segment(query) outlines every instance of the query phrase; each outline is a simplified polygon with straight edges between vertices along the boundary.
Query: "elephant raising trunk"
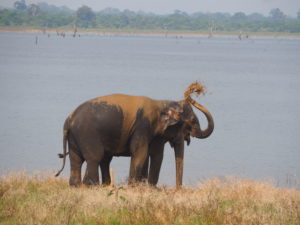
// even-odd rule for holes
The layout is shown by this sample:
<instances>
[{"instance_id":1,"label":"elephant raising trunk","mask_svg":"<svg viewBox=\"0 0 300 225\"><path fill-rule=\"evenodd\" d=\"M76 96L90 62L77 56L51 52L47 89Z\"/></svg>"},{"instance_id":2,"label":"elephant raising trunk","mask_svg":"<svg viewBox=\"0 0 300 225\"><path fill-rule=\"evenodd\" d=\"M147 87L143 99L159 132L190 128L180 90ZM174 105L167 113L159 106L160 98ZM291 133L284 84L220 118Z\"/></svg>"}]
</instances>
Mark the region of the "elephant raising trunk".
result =
<instances>
[{"instance_id":1,"label":"elephant raising trunk","mask_svg":"<svg viewBox=\"0 0 300 225\"><path fill-rule=\"evenodd\" d=\"M185 92L184 96L186 101L195 107L202 112L203 112L206 117L208 121L208 127L204 130L199 129L199 131L194 137L202 139L206 138L210 136L214 129L214 122L211 113L203 106L192 99L190 95L193 93L196 93L196 95L200 95L201 93L205 93L205 87L199 83L197 82L195 82L191 84Z\"/></svg>"},{"instance_id":2,"label":"elephant raising trunk","mask_svg":"<svg viewBox=\"0 0 300 225\"><path fill-rule=\"evenodd\" d=\"M196 82L191 84L185 92L184 98L184 105L185 103L183 115L184 124L188 127L188 133L183 132L184 136L190 136L202 139L206 138L210 136L214 129L214 122L211 113L203 106L192 99L190 95L193 93L199 95L205 91L204 87L200 83ZM176 184L177 188L182 185L183 171L184 146L184 140L182 136L181 141L177 141L173 146L174 146L176 166ZM208 121L208 127L204 130L201 129L198 119L194 113L188 115L195 115L191 118L187 118L184 114L187 112L192 111L192 105L202 112L203 112L206 117Z\"/></svg>"}]
</instances>

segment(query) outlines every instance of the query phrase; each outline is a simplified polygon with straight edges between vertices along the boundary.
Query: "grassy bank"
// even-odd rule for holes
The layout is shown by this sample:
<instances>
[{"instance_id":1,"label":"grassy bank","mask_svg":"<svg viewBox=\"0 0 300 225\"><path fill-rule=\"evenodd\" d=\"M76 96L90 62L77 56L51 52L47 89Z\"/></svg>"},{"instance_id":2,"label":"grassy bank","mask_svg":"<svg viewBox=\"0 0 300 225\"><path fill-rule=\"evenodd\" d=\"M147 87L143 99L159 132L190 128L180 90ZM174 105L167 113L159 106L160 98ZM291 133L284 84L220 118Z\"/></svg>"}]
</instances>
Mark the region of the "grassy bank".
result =
<instances>
[{"instance_id":1,"label":"grassy bank","mask_svg":"<svg viewBox=\"0 0 300 225\"><path fill-rule=\"evenodd\" d=\"M274 187L270 184L248 180L231 178L223 180L217 179L211 179L203 182L196 188L185 187L178 191L172 188L163 187L156 189L145 186L133 187L124 186L115 188L70 188L65 178L57 179L50 175L44 175L30 176L20 173L7 175L0 178L0 224L44 225L51 224L77 224L115 224L198 224L207 225L238 224L299 225L300 221L300 190Z\"/></svg>"}]
</instances>

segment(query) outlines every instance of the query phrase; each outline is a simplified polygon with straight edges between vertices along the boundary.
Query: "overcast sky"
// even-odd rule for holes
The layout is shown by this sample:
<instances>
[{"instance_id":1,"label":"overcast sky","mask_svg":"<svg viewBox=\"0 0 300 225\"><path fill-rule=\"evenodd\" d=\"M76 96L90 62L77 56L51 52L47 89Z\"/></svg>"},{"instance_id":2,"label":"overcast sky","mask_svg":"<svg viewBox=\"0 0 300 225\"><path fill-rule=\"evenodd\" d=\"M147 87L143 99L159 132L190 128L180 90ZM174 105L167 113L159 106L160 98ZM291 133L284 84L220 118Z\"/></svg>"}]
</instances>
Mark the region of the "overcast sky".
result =
<instances>
[{"instance_id":1,"label":"overcast sky","mask_svg":"<svg viewBox=\"0 0 300 225\"><path fill-rule=\"evenodd\" d=\"M65 5L72 9L76 9L82 5L86 5L90 7L95 11L99 11L105 8L110 7L117 8L121 10L127 9L135 11L141 10L147 12L151 12L161 14L173 13L176 9L190 13L197 12L230 12L228 13L242 12L249 14L256 12L261 13L265 15L269 15L270 10L274 8L279 8L286 14L295 17L300 8L300 0L26 0L27 4L42 2L59 6ZM0 0L0 6L5 7L11 7L16 0Z\"/></svg>"}]
</instances>

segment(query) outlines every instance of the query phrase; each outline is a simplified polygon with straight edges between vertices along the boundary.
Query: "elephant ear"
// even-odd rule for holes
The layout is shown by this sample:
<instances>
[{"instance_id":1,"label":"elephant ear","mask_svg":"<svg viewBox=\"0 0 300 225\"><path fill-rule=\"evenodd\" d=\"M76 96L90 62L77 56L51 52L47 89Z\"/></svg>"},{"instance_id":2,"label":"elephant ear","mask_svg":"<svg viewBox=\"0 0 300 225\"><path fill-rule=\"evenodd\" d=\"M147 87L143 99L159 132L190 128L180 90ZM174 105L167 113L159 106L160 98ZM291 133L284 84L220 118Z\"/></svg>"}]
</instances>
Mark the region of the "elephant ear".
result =
<instances>
[{"instance_id":1,"label":"elephant ear","mask_svg":"<svg viewBox=\"0 0 300 225\"><path fill-rule=\"evenodd\" d=\"M176 124L181 120L181 116L183 112L183 109L179 104L175 105L176 104L169 106L162 112L162 116L163 130L164 132L167 128L168 127Z\"/></svg>"}]
</instances>

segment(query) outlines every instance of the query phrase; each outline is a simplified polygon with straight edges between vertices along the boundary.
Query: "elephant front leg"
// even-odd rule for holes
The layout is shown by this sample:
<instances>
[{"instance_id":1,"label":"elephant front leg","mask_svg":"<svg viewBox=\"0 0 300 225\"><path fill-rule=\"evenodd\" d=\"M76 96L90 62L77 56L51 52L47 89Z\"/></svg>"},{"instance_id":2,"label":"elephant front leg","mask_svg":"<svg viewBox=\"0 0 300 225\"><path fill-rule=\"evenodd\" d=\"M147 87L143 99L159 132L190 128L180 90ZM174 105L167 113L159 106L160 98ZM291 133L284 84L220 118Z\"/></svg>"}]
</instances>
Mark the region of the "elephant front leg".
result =
<instances>
[{"instance_id":1,"label":"elephant front leg","mask_svg":"<svg viewBox=\"0 0 300 225\"><path fill-rule=\"evenodd\" d=\"M184 138L180 138L182 139L180 140L175 144L174 149L175 154L176 172L176 187L177 189L181 187L182 185L183 174L184 154Z\"/></svg>"}]
</instances>

